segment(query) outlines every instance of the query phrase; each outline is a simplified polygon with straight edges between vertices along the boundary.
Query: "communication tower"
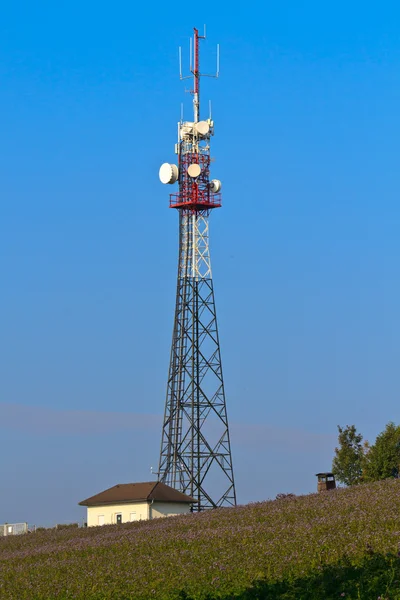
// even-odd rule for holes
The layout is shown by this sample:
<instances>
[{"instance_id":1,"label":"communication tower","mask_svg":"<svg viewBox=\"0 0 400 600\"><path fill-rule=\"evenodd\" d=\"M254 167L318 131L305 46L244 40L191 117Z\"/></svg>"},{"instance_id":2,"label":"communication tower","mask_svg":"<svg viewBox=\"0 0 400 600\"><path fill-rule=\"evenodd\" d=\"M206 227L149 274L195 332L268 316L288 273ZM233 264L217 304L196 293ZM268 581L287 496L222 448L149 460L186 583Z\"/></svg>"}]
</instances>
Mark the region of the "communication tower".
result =
<instances>
[{"instance_id":1,"label":"communication tower","mask_svg":"<svg viewBox=\"0 0 400 600\"><path fill-rule=\"evenodd\" d=\"M163 184L178 184L178 192L170 195L170 207L177 210L179 217L179 253L175 316L158 473L159 480L197 499L194 511L236 505L236 497L219 341L209 246L209 217L212 210L221 207L221 181L210 178L210 141L214 133L214 123L210 115L207 120L200 120L200 78L206 75L200 72L199 53L199 40L206 39L194 28L193 45L191 41L190 79L193 75L193 121L181 120L178 124L178 141L175 147L178 165L165 163L160 167L159 176ZM217 73L212 77L219 77L219 50L217 46Z\"/></svg>"}]
</instances>

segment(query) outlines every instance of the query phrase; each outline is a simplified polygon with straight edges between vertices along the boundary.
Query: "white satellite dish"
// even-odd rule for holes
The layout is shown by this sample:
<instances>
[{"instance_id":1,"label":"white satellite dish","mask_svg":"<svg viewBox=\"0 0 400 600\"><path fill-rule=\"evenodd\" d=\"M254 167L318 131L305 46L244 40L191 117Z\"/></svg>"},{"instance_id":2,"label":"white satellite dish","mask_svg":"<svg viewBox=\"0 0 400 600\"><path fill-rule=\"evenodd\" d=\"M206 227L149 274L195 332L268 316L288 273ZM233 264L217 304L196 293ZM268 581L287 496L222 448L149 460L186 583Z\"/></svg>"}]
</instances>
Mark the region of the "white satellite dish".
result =
<instances>
[{"instance_id":1,"label":"white satellite dish","mask_svg":"<svg viewBox=\"0 0 400 600\"><path fill-rule=\"evenodd\" d=\"M191 178L195 178L199 176L201 172L201 170L200 165L196 163L192 163L188 168L187 170L188 174Z\"/></svg>"},{"instance_id":2,"label":"white satellite dish","mask_svg":"<svg viewBox=\"0 0 400 600\"><path fill-rule=\"evenodd\" d=\"M214 179L210 182L210 190L214 193L218 193L221 189L222 185L220 180Z\"/></svg>"},{"instance_id":3,"label":"white satellite dish","mask_svg":"<svg viewBox=\"0 0 400 600\"><path fill-rule=\"evenodd\" d=\"M159 176L160 180L163 184L173 184L177 181L179 174L178 168L175 164L163 163L160 168L159 172Z\"/></svg>"},{"instance_id":4,"label":"white satellite dish","mask_svg":"<svg viewBox=\"0 0 400 600\"><path fill-rule=\"evenodd\" d=\"M205 136L209 133L210 127L208 122L206 121L200 121L194 124L197 132L200 136Z\"/></svg>"}]
</instances>

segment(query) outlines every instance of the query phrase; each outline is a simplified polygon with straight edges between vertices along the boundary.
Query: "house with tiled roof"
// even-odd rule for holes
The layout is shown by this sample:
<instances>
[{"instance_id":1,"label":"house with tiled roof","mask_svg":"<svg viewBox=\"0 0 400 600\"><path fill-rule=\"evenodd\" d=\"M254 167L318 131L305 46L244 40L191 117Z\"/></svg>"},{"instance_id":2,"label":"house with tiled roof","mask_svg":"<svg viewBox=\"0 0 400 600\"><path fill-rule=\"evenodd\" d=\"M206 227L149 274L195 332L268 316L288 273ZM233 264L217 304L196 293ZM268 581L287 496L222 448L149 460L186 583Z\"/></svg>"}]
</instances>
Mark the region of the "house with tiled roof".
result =
<instances>
[{"instance_id":1,"label":"house with tiled roof","mask_svg":"<svg viewBox=\"0 0 400 600\"><path fill-rule=\"evenodd\" d=\"M79 505L87 507L87 527L109 524L117 524L140 520L146 520L189 513L196 500L161 482L146 482L140 483L119 484L79 502Z\"/></svg>"}]
</instances>

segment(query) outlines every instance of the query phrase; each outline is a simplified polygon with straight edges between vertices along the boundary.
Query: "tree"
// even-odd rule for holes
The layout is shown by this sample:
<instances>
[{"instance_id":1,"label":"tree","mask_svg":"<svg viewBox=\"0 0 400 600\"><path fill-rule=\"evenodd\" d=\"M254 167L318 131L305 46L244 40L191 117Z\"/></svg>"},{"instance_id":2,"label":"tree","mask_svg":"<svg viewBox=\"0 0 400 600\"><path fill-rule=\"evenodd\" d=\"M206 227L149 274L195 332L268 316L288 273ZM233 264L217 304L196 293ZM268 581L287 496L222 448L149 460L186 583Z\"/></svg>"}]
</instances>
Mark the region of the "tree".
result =
<instances>
[{"instance_id":1,"label":"tree","mask_svg":"<svg viewBox=\"0 0 400 600\"><path fill-rule=\"evenodd\" d=\"M347 485L353 485L361 482L363 477L364 454L364 448L362 444L363 436L357 432L355 425L348 425L344 428L338 426L338 439L339 447L335 448L335 454L332 465L332 471L338 481Z\"/></svg>"},{"instance_id":2,"label":"tree","mask_svg":"<svg viewBox=\"0 0 400 600\"><path fill-rule=\"evenodd\" d=\"M385 430L376 438L375 444L371 446L367 455L364 467L364 477L365 481L375 481L393 477L397 479L400 475L400 426L396 426L393 422L389 422L386 426Z\"/></svg>"}]
</instances>

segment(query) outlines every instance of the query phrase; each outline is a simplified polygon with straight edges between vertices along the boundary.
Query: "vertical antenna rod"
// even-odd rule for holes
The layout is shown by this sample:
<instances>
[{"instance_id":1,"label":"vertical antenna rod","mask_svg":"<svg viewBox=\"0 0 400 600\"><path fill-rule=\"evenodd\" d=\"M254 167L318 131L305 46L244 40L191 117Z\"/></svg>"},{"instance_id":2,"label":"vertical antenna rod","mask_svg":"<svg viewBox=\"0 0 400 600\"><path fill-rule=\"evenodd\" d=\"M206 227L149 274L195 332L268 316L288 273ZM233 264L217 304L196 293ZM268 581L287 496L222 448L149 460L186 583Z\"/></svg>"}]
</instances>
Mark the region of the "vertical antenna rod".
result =
<instances>
[{"instance_id":1,"label":"vertical antenna rod","mask_svg":"<svg viewBox=\"0 0 400 600\"><path fill-rule=\"evenodd\" d=\"M205 36L199 36L198 30L194 27L194 63L192 72L194 79L193 99L194 113L194 123L198 122L200 118L200 81L199 58L199 39L205 39Z\"/></svg>"}]
</instances>

